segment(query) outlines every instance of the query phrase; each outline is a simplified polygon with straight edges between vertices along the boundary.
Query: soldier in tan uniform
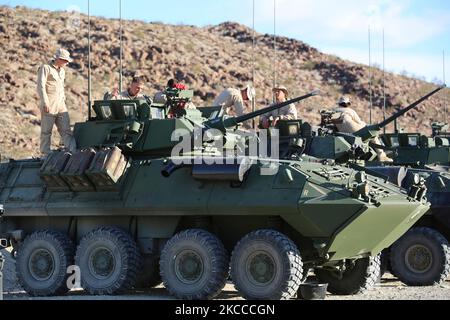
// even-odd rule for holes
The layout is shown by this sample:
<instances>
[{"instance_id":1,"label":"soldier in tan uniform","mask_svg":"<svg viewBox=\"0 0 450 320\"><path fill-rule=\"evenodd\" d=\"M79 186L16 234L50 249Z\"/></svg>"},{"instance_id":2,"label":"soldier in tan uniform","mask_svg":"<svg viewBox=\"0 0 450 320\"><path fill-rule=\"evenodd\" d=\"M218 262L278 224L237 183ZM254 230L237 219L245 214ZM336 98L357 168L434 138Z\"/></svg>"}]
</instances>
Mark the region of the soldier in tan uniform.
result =
<instances>
[{"instance_id":1,"label":"soldier in tan uniform","mask_svg":"<svg viewBox=\"0 0 450 320\"><path fill-rule=\"evenodd\" d=\"M223 91L214 101L214 106L223 106L225 113L229 114L230 109L233 107L235 112L237 116L243 115L245 110L244 108L245 102L249 101L250 103L255 97L255 92L254 88L248 86L241 90L233 88L229 88Z\"/></svg>"},{"instance_id":2,"label":"soldier in tan uniform","mask_svg":"<svg viewBox=\"0 0 450 320\"><path fill-rule=\"evenodd\" d=\"M75 138L74 140L70 126L70 120L66 104L66 99L64 90L65 72L64 68L68 63L72 62L69 52L63 49L58 49L52 60L48 64L44 64L40 67L38 72L37 87L38 94L40 98L41 116L41 129L40 150L42 155L47 155L51 150L51 138L53 126L56 124L58 130L62 138L62 141L66 149L73 151L76 149Z\"/></svg>"},{"instance_id":3,"label":"soldier in tan uniform","mask_svg":"<svg viewBox=\"0 0 450 320\"><path fill-rule=\"evenodd\" d=\"M145 100L146 96L142 92L144 85L144 77L136 73L133 77L131 82L129 86L125 91L121 92L115 87L113 91L110 95L109 93L105 95L104 100Z\"/></svg>"},{"instance_id":4,"label":"soldier in tan uniform","mask_svg":"<svg viewBox=\"0 0 450 320\"><path fill-rule=\"evenodd\" d=\"M367 125L351 107L351 102L349 97L344 96L339 99L338 103L338 107L332 111L336 112L338 117L333 121L337 128L339 132L348 133L352 134L362 129ZM387 156L385 152L380 149L376 149L379 161L386 162L393 162L393 160ZM373 139L374 143L378 145L382 145L381 140L377 137Z\"/></svg>"},{"instance_id":5,"label":"soldier in tan uniform","mask_svg":"<svg viewBox=\"0 0 450 320\"><path fill-rule=\"evenodd\" d=\"M290 104L290 105L263 115L260 118L260 127L264 129L271 127L275 127L279 120L293 120L297 119L298 115L297 110L294 104ZM289 92L285 86L279 86L272 89L275 95L276 104L285 102L288 98Z\"/></svg>"}]
</instances>

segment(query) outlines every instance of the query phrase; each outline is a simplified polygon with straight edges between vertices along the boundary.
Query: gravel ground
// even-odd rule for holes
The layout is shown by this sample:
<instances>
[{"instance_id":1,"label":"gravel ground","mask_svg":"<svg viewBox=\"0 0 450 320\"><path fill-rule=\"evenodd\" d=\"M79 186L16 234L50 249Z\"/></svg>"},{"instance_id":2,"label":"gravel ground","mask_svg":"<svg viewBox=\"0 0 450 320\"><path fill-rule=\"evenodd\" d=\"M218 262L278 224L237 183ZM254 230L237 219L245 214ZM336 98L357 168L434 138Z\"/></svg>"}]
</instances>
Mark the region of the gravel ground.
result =
<instances>
[{"instance_id":1,"label":"gravel ground","mask_svg":"<svg viewBox=\"0 0 450 320\"><path fill-rule=\"evenodd\" d=\"M328 294L325 300L450 300L450 279L442 285L430 287L407 287L390 274L388 273L383 276L381 282L373 289L362 295L348 296L337 296ZM4 279L4 299L7 300L107 300L174 300L162 286L152 289L144 291L133 291L130 295L116 296L86 296L82 290L76 291L71 291L68 295L60 297L42 298L30 298L17 283L15 272L15 263L7 251L2 251L6 259L5 267L3 271ZM231 283L228 283L218 299L221 300L242 300Z\"/></svg>"}]
</instances>

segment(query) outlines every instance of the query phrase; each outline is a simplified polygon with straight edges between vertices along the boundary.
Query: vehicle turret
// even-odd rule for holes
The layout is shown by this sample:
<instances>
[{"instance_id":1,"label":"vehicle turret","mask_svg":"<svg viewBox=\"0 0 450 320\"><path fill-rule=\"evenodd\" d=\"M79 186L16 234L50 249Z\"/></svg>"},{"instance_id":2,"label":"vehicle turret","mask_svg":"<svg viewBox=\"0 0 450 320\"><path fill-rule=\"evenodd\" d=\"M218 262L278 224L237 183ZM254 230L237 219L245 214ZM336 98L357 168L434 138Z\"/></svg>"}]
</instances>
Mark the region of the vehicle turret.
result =
<instances>
[{"instance_id":1,"label":"vehicle turret","mask_svg":"<svg viewBox=\"0 0 450 320\"><path fill-rule=\"evenodd\" d=\"M96 116L83 123L76 123L74 131L78 149L110 147L116 146L122 149L126 154L141 155L168 156L173 148L180 141L172 135L176 130L184 136L193 135L195 129L201 129L200 133L209 129L217 129L224 135L225 139L234 140L238 139L232 134L241 123L272 111L317 95L319 91L314 91L306 95L264 108L243 116L229 117L221 115L221 107L207 108L185 108L186 104L190 102L192 92L184 90L174 91L167 93L167 102L163 104L137 100L113 100L95 101L93 108ZM230 143L232 149L234 144Z\"/></svg>"},{"instance_id":2,"label":"vehicle turret","mask_svg":"<svg viewBox=\"0 0 450 320\"><path fill-rule=\"evenodd\" d=\"M441 86L418 100L409 106L399 111L390 117L379 124L369 125L363 128L353 135L360 137L364 140L362 141L367 141L374 138L378 136L380 131L387 126L411 110L415 108L422 103L438 92L447 87L445 86Z\"/></svg>"}]
</instances>

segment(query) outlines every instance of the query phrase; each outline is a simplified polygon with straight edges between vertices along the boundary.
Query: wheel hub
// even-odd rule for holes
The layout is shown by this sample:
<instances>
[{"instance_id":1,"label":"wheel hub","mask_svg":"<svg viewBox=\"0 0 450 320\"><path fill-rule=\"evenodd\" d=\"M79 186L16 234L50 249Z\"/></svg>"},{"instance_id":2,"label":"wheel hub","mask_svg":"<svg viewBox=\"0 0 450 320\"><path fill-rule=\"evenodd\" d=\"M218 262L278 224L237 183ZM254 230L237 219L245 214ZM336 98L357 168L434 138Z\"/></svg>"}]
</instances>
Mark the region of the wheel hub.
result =
<instances>
[{"instance_id":1,"label":"wheel hub","mask_svg":"<svg viewBox=\"0 0 450 320\"><path fill-rule=\"evenodd\" d=\"M430 270L433 262L433 257L431 251L426 247L422 245L417 245L410 247L407 251L405 255L405 262L408 269L415 273L425 273Z\"/></svg>"},{"instance_id":2,"label":"wheel hub","mask_svg":"<svg viewBox=\"0 0 450 320\"><path fill-rule=\"evenodd\" d=\"M109 249L105 248L96 248L92 253L90 257L90 261L89 266L91 272L96 278L100 279L104 279L109 277L113 272L115 268L115 261L114 257L112 253Z\"/></svg>"},{"instance_id":3,"label":"wheel hub","mask_svg":"<svg viewBox=\"0 0 450 320\"><path fill-rule=\"evenodd\" d=\"M265 252L256 252L249 257L247 261L247 273L251 282L256 285L259 286L267 285L269 283L274 279L276 272L275 262L271 256Z\"/></svg>"},{"instance_id":4,"label":"wheel hub","mask_svg":"<svg viewBox=\"0 0 450 320\"><path fill-rule=\"evenodd\" d=\"M177 255L175 262L175 272L179 280L186 284L192 284L198 281L201 277L203 273L204 269L203 262L201 256L195 252L190 250L186 250Z\"/></svg>"},{"instance_id":5,"label":"wheel hub","mask_svg":"<svg viewBox=\"0 0 450 320\"><path fill-rule=\"evenodd\" d=\"M28 267L31 274L36 280L43 281L48 280L52 276L55 269L55 263L52 254L48 250L44 249L39 249L32 253L30 258Z\"/></svg>"}]
</instances>

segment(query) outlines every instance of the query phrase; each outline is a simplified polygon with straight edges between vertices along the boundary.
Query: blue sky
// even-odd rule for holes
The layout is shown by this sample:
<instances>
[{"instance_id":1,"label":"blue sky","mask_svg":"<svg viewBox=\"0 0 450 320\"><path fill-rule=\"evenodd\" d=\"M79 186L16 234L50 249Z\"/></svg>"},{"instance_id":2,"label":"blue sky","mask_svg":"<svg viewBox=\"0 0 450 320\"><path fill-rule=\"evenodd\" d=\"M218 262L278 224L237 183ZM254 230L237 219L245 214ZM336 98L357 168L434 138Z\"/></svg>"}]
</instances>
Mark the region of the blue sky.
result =
<instances>
[{"instance_id":1,"label":"blue sky","mask_svg":"<svg viewBox=\"0 0 450 320\"><path fill-rule=\"evenodd\" d=\"M428 80L443 80L443 49L446 53L446 75L450 79L450 1L445 0L276 0L276 34L301 40L327 53L335 54L345 59L368 64L368 28L371 24L372 36L372 62L382 66L382 30L385 29L386 70L398 72L406 71L411 74L424 77ZM252 27L253 0L174 0L166 1L122 0L123 17L127 19L135 19L147 21L155 21L173 24L186 24L202 26L229 21L235 21ZM0 4L12 6L20 5L51 10L66 10L75 9L87 13L87 0L0 0ZM255 28L259 32L272 34L274 29L274 0L255 0ZM93 15L115 18L119 17L119 0L91 0L91 11Z\"/></svg>"}]
</instances>

